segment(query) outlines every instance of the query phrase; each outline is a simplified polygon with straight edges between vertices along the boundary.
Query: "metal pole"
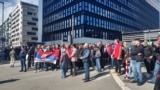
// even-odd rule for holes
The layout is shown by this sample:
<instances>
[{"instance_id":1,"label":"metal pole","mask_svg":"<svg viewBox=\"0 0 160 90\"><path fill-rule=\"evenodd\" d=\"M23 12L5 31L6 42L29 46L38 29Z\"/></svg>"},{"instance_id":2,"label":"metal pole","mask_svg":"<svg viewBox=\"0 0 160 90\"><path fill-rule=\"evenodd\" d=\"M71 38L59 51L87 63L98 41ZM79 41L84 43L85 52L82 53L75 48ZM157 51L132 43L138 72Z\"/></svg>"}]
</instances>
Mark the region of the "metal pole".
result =
<instances>
[{"instance_id":1,"label":"metal pole","mask_svg":"<svg viewBox=\"0 0 160 90\"><path fill-rule=\"evenodd\" d=\"M2 36L4 39L4 2L0 2L2 5ZM4 51L4 42L2 40L2 48Z\"/></svg>"},{"instance_id":2,"label":"metal pole","mask_svg":"<svg viewBox=\"0 0 160 90\"><path fill-rule=\"evenodd\" d=\"M72 41L71 41L73 44L74 36L74 15L72 15Z\"/></svg>"},{"instance_id":3,"label":"metal pole","mask_svg":"<svg viewBox=\"0 0 160 90\"><path fill-rule=\"evenodd\" d=\"M150 30L149 28L149 43L151 41Z\"/></svg>"}]
</instances>

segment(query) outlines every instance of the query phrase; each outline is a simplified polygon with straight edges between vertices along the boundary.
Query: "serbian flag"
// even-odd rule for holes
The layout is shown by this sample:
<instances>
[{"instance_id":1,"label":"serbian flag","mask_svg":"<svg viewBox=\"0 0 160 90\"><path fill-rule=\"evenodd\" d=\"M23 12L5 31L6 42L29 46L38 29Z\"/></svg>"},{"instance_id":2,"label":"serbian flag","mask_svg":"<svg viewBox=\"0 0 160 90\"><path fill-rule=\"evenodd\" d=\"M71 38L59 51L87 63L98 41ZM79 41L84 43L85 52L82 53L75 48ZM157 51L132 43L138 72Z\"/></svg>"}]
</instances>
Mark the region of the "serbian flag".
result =
<instances>
[{"instance_id":1,"label":"serbian flag","mask_svg":"<svg viewBox=\"0 0 160 90\"><path fill-rule=\"evenodd\" d=\"M56 58L56 54L55 56L52 52L47 52L43 53L43 55L41 57L42 61L46 62L50 62L56 64L57 56Z\"/></svg>"},{"instance_id":2,"label":"serbian flag","mask_svg":"<svg viewBox=\"0 0 160 90\"><path fill-rule=\"evenodd\" d=\"M41 62L41 58L43 54L43 50L41 49L39 49L36 54L35 61L36 62Z\"/></svg>"}]
</instances>

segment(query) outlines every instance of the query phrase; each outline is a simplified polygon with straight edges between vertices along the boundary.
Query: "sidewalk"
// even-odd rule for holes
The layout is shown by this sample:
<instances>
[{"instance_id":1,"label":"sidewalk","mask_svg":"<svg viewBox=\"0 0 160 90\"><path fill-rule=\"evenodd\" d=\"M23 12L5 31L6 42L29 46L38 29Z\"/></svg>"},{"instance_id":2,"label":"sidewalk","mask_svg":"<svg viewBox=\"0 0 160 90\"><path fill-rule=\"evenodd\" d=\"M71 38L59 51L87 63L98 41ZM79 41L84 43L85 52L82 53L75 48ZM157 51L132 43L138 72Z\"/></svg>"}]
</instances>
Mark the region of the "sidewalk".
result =
<instances>
[{"instance_id":1,"label":"sidewalk","mask_svg":"<svg viewBox=\"0 0 160 90\"><path fill-rule=\"evenodd\" d=\"M118 76L114 74L113 75L114 70L111 71L111 73L117 83L121 88L123 90L153 90L154 86L154 84L149 84L151 83L146 82L146 80L148 80L145 75L146 73L145 74L146 70L145 67L142 67L143 77L144 81L145 79L145 83L141 86L137 86L137 83L132 83L125 81L125 77L124 79L125 75L119 76Z\"/></svg>"}]
</instances>

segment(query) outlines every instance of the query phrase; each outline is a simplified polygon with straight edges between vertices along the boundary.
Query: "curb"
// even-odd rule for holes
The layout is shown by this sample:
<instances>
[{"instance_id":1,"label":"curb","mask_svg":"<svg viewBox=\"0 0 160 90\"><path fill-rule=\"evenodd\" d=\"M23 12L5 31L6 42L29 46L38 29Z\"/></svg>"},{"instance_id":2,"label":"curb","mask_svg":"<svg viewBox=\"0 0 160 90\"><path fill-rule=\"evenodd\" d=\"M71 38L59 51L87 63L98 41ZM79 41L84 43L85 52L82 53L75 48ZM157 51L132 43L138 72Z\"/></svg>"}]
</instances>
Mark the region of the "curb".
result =
<instances>
[{"instance_id":1,"label":"curb","mask_svg":"<svg viewBox=\"0 0 160 90\"><path fill-rule=\"evenodd\" d=\"M114 70L111 70L111 74L118 85L122 90L133 90L131 89L125 85L125 83L117 76L113 74Z\"/></svg>"}]
</instances>

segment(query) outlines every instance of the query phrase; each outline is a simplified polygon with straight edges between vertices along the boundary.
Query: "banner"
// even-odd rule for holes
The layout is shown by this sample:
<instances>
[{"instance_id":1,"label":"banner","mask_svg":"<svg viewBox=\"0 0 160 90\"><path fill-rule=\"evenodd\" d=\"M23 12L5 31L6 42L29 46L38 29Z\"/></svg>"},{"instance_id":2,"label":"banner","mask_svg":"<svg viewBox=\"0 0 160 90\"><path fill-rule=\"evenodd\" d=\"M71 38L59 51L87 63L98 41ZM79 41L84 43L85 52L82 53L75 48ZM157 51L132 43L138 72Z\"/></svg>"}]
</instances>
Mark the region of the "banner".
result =
<instances>
[{"instance_id":1,"label":"banner","mask_svg":"<svg viewBox=\"0 0 160 90\"><path fill-rule=\"evenodd\" d=\"M48 62L56 64L57 57L54 55L50 53L45 54L41 54L37 52L36 57L34 61L37 62Z\"/></svg>"}]
</instances>

